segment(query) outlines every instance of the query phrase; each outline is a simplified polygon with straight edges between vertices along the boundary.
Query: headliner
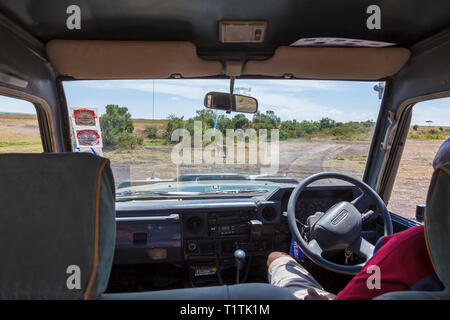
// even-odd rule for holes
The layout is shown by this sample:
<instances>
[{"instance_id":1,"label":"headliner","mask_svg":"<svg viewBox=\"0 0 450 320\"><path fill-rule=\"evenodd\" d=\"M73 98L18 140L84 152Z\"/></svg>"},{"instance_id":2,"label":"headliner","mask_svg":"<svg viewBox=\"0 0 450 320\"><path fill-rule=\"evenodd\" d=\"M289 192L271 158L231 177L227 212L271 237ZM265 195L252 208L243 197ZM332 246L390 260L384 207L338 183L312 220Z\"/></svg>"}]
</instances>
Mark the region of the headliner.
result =
<instances>
[{"instance_id":1,"label":"headliner","mask_svg":"<svg viewBox=\"0 0 450 320\"><path fill-rule=\"evenodd\" d=\"M447 28L450 20L450 2L446 0L434 0L429 2L422 0L356 0L336 1L314 0L229 0L225 1L213 0L172 1L162 0L61 0L57 1L51 0L0 0L0 11L23 28L45 43L53 39L137 40L158 41L190 41L196 45L200 56L242 57L254 58L272 55L277 47L289 45L300 38L313 37L339 37L391 42L409 48L414 44ZM261 44L221 44L218 39L218 24L219 20L268 20L267 40ZM80 5L82 15L81 30L68 30L65 26L67 16L66 7L72 4ZM378 4L381 9L381 30L368 30L365 26L367 17L366 8L372 4Z\"/></svg>"}]
</instances>

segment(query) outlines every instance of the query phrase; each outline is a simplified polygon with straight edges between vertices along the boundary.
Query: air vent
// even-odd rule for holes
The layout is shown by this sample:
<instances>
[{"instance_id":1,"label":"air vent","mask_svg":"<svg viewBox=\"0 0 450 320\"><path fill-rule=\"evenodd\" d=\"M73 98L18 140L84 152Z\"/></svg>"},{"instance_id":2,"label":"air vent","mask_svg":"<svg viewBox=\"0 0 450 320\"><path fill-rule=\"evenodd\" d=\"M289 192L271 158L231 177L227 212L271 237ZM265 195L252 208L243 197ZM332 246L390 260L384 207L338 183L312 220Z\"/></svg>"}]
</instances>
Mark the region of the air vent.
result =
<instances>
[{"instance_id":1,"label":"air vent","mask_svg":"<svg viewBox=\"0 0 450 320\"><path fill-rule=\"evenodd\" d=\"M270 221L274 220L277 216L277 211L275 207L273 206L265 206L262 210L261 214L264 220L266 221Z\"/></svg>"},{"instance_id":2,"label":"air vent","mask_svg":"<svg viewBox=\"0 0 450 320\"><path fill-rule=\"evenodd\" d=\"M201 231L202 226L203 222L201 218L197 216L191 216L187 221L187 227L191 233L197 233Z\"/></svg>"},{"instance_id":3,"label":"air vent","mask_svg":"<svg viewBox=\"0 0 450 320\"><path fill-rule=\"evenodd\" d=\"M225 43L261 43L265 40L267 27L267 21L219 21L219 36L220 42Z\"/></svg>"},{"instance_id":4,"label":"air vent","mask_svg":"<svg viewBox=\"0 0 450 320\"><path fill-rule=\"evenodd\" d=\"M194 212L192 213L181 213L182 219L182 224L183 228L182 230L184 239L203 237L207 237L208 236L207 212Z\"/></svg>"}]
</instances>

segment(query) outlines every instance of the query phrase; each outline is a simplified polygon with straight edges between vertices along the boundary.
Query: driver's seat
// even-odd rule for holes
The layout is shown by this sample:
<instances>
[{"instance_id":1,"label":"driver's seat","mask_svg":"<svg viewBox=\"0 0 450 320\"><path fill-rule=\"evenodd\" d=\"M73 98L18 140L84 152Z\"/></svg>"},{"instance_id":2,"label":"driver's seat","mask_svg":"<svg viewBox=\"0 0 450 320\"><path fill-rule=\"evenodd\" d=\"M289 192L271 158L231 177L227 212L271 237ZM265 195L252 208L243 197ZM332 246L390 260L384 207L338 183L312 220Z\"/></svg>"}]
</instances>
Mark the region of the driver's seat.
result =
<instances>
[{"instance_id":1,"label":"driver's seat","mask_svg":"<svg viewBox=\"0 0 450 320\"><path fill-rule=\"evenodd\" d=\"M432 177L428 192L425 217L425 227L427 246L435 271L445 288L443 291L411 291L393 292L382 295L376 298L383 300L431 300L450 299L450 249L449 251L450 238L450 162L436 169Z\"/></svg>"}]
</instances>

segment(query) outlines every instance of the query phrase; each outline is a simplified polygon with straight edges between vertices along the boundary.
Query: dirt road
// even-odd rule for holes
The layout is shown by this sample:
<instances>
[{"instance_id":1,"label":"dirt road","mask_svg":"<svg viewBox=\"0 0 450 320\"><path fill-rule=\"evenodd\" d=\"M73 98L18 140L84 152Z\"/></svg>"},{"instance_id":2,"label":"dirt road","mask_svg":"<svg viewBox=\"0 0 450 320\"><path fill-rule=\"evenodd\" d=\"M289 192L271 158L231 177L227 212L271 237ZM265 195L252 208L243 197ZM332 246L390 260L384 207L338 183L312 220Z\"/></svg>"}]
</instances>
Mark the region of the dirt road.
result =
<instances>
[{"instance_id":1,"label":"dirt road","mask_svg":"<svg viewBox=\"0 0 450 320\"><path fill-rule=\"evenodd\" d=\"M365 162L358 164L350 164L345 162L355 162L347 158L349 155L354 157L358 155L362 157L367 154L370 146L369 142L347 142L325 141L313 141L301 143L297 142L291 143L281 143L280 148L280 172L290 176L294 176L299 179L303 179L315 173L326 171L339 171L348 173L358 178L362 177ZM321 181L330 183L334 181ZM338 162L344 161L342 164Z\"/></svg>"},{"instance_id":2,"label":"dirt road","mask_svg":"<svg viewBox=\"0 0 450 320\"><path fill-rule=\"evenodd\" d=\"M335 171L347 173L357 178L362 178L370 144L369 142L355 142L327 140L321 140L301 141L280 141L279 173L299 179L303 179L315 173L325 171ZM247 174L259 174L261 166L245 164L221 165L196 164L176 167L171 160L172 146L150 146L131 151L112 151L104 150L104 156L110 158L117 186L122 180L137 179L144 179L153 175L162 178L174 178L180 173L233 172ZM432 160L442 140L416 140L408 139L405 148L388 207L392 211L407 217L414 217L416 204L425 203L427 192L432 171ZM0 153L17 152L42 152L37 120L33 117L27 117L23 116L18 119L12 118L8 115L4 115L0 120ZM330 183L336 181L322 181L322 183Z\"/></svg>"},{"instance_id":3,"label":"dirt road","mask_svg":"<svg viewBox=\"0 0 450 320\"><path fill-rule=\"evenodd\" d=\"M293 142L280 142L279 173L299 179L303 179L315 173L326 171L339 171L348 173L358 178L362 177L366 158L369 148L369 143L365 142L306 141L297 141ZM110 152L105 151L105 155L111 158L116 180L116 184L125 179L144 179L153 175L153 171L158 178L175 178L177 174L188 173L206 173L217 172L251 174L259 174L262 166L254 164L217 164L213 165L203 164L182 165L177 168L173 163L170 156L173 147L167 146L157 146L155 147L148 147L128 153L114 151ZM330 183L336 181L322 181L322 183ZM358 161L359 157L363 161Z\"/></svg>"},{"instance_id":4,"label":"dirt road","mask_svg":"<svg viewBox=\"0 0 450 320\"><path fill-rule=\"evenodd\" d=\"M324 171L334 171L347 173L361 180L363 174L370 146L370 142L348 142L317 140L312 141L284 141L280 142L279 173L299 179L303 179L313 174ZM407 142L388 207L391 211L406 217L414 217L416 204L425 203L427 192L432 171L431 162L442 141L420 141L412 140ZM117 186L120 181L131 179L144 179L152 176L153 171L156 177L163 178L175 178L177 174L177 168L172 162L170 156L172 146L155 146L129 152L105 152L105 156L111 159ZM260 174L260 165L229 165L225 164L219 165L196 164L188 166L184 165L178 168L178 174L187 173L233 172L247 174ZM320 183L343 183L338 181L324 180Z\"/></svg>"}]
</instances>

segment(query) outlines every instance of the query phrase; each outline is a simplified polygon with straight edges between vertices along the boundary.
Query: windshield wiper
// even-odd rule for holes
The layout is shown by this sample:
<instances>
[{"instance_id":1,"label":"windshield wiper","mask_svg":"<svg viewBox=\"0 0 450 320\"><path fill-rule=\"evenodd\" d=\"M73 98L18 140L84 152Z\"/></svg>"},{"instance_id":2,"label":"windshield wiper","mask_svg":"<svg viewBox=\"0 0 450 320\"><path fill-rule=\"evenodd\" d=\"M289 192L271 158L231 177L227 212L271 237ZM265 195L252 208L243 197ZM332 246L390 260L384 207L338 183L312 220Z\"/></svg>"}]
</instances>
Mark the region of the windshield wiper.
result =
<instances>
[{"instance_id":1,"label":"windshield wiper","mask_svg":"<svg viewBox=\"0 0 450 320\"><path fill-rule=\"evenodd\" d=\"M223 190L219 190L211 192L201 193L204 194L233 194L252 193L265 193L269 191L268 189L264 189L260 188L262 189L239 189Z\"/></svg>"},{"instance_id":2,"label":"windshield wiper","mask_svg":"<svg viewBox=\"0 0 450 320\"><path fill-rule=\"evenodd\" d=\"M124 192L118 193L116 195L116 201L120 202L136 200L149 200L172 199L195 198L200 199L204 197L213 197L218 195L229 196L237 196L257 194L265 193L269 191L268 189L234 189L230 190L220 190L209 192L184 192L152 191Z\"/></svg>"},{"instance_id":3,"label":"windshield wiper","mask_svg":"<svg viewBox=\"0 0 450 320\"><path fill-rule=\"evenodd\" d=\"M188 192L156 191L126 191L122 192L116 193L116 201L126 201L146 199L155 199L176 198L181 198L187 196L196 196L202 194L197 192Z\"/></svg>"},{"instance_id":4,"label":"windshield wiper","mask_svg":"<svg viewBox=\"0 0 450 320\"><path fill-rule=\"evenodd\" d=\"M168 192L166 191L119 191L121 192L116 192L116 197L128 196L137 195L160 195L165 194Z\"/></svg>"}]
</instances>

